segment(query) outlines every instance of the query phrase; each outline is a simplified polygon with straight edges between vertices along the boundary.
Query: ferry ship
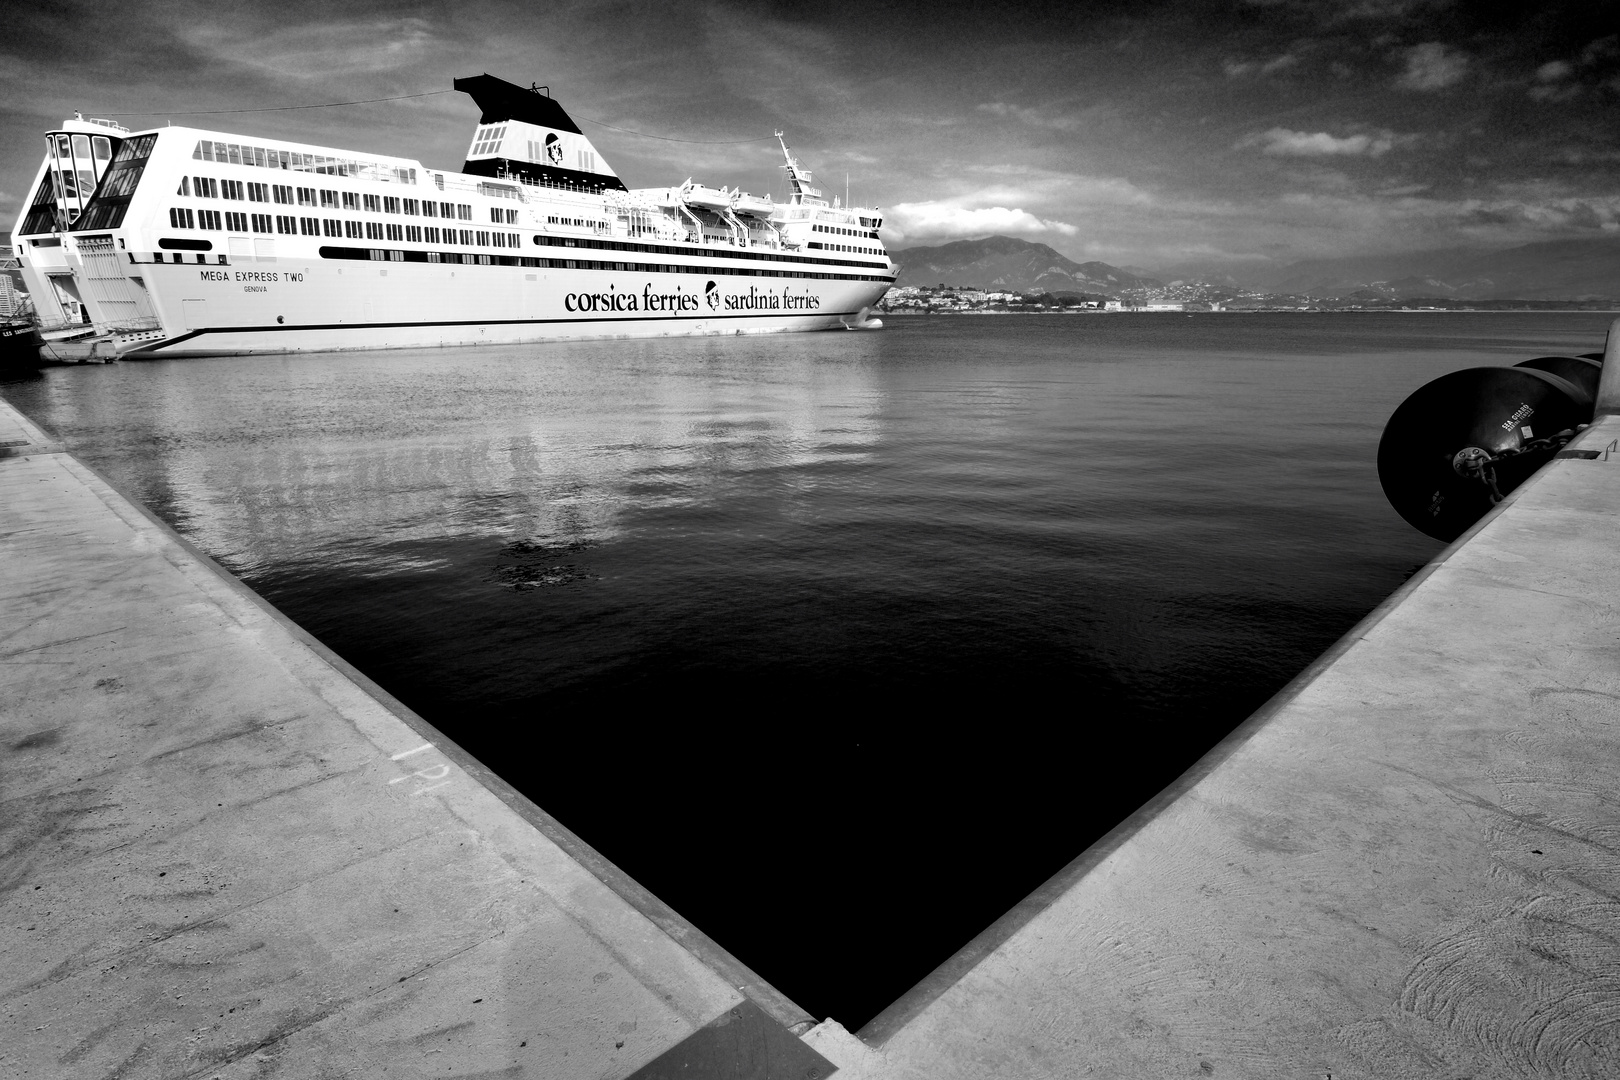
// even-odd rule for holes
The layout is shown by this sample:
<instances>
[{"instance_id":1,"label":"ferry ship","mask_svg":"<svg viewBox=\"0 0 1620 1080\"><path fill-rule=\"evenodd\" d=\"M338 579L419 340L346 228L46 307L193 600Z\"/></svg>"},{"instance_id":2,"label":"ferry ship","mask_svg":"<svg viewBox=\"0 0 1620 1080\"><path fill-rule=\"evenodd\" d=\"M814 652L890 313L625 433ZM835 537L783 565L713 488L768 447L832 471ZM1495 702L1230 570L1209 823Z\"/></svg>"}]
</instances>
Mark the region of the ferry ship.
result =
<instances>
[{"instance_id":1,"label":"ferry ship","mask_svg":"<svg viewBox=\"0 0 1620 1080\"><path fill-rule=\"evenodd\" d=\"M869 313L898 273L881 240L882 213L824 198L778 131L790 191L788 201L690 182L664 188L628 189L558 102L540 88L524 88L486 74L453 81L482 111L460 172L433 170L415 160L175 126L138 131L81 116L46 134L48 150L13 236L23 275L45 329L93 330L112 340L119 356L219 355L510 343L555 339L775 332L881 326Z\"/></svg>"}]
</instances>

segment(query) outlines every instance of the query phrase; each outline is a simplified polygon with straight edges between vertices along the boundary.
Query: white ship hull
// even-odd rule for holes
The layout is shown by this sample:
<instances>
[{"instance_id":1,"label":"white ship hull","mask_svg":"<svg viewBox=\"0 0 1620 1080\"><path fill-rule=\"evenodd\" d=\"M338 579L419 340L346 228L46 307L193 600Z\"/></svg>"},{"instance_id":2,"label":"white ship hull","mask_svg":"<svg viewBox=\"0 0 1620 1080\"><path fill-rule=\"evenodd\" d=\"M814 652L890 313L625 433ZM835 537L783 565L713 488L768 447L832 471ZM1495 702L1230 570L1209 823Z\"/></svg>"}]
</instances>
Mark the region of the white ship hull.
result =
<instances>
[{"instance_id":1,"label":"white ship hull","mask_svg":"<svg viewBox=\"0 0 1620 1080\"><path fill-rule=\"evenodd\" d=\"M795 193L789 203L701 185L629 191L554 101L487 76L457 81L485 110L462 173L433 171L416 161L169 126L139 133L81 118L51 133L32 199L14 234L23 275L46 325L99 331L128 356L192 356L519 343L564 339L744 334L877 327L866 315L892 284L897 270L878 240L876 211L829 205L803 183L809 177L787 156Z\"/></svg>"},{"instance_id":2,"label":"white ship hull","mask_svg":"<svg viewBox=\"0 0 1620 1080\"><path fill-rule=\"evenodd\" d=\"M166 263L139 266L161 326L120 335L120 353L150 356L213 355L502 344L556 340L767 333L852 328L888 286L880 284L754 276L749 277L509 266L279 260L204 266Z\"/></svg>"}]
</instances>

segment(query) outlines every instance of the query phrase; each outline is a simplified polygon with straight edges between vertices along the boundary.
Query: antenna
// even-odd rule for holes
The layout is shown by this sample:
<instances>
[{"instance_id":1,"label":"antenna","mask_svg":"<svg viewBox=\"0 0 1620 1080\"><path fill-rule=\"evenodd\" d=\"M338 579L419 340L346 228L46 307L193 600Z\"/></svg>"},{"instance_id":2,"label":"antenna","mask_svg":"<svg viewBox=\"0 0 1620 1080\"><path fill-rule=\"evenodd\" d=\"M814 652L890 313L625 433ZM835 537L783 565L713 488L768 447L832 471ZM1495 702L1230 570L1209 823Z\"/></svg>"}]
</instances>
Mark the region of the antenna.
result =
<instances>
[{"instance_id":1,"label":"antenna","mask_svg":"<svg viewBox=\"0 0 1620 1080\"><path fill-rule=\"evenodd\" d=\"M849 174L846 170L846 192L844 202L845 207L850 206L849 185Z\"/></svg>"}]
</instances>

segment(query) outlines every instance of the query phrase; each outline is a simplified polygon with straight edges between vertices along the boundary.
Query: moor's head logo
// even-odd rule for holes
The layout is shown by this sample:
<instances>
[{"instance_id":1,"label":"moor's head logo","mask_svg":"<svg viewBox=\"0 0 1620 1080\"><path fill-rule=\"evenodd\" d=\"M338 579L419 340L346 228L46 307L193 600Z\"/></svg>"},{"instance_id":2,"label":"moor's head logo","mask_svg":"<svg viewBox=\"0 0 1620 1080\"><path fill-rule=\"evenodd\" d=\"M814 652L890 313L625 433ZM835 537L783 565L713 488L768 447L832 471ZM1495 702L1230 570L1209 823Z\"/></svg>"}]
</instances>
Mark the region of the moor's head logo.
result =
<instances>
[{"instance_id":1,"label":"moor's head logo","mask_svg":"<svg viewBox=\"0 0 1620 1080\"><path fill-rule=\"evenodd\" d=\"M707 282L705 289L705 299L709 307L713 311L718 311L720 304L720 299L715 281L711 280Z\"/></svg>"}]
</instances>

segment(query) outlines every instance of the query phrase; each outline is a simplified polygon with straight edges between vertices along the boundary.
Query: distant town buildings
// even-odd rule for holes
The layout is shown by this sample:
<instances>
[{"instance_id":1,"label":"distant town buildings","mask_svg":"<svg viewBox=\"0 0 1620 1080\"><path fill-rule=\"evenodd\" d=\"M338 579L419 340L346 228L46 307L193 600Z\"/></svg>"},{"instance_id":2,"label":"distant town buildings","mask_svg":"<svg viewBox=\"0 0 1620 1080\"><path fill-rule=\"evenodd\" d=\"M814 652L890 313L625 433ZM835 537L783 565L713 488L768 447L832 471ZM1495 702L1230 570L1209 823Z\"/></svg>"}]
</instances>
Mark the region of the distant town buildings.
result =
<instances>
[{"instance_id":1,"label":"distant town buildings","mask_svg":"<svg viewBox=\"0 0 1620 1080\"><path fill-rule=\"evenodd\" d=\"M1274 294L1205 282L1177 280L1161 287L1121 291L1113 296L986 289L971 284L900 287L889 291L879 308L895 314L957 313L976 314L1018 313L1199 312L1354 310L1468 310L1604 308L1614 302L1426 299L1401 300L1361 291L1349 297L1326 297L1297 294Z\"/></svg>"}]
</instances>

